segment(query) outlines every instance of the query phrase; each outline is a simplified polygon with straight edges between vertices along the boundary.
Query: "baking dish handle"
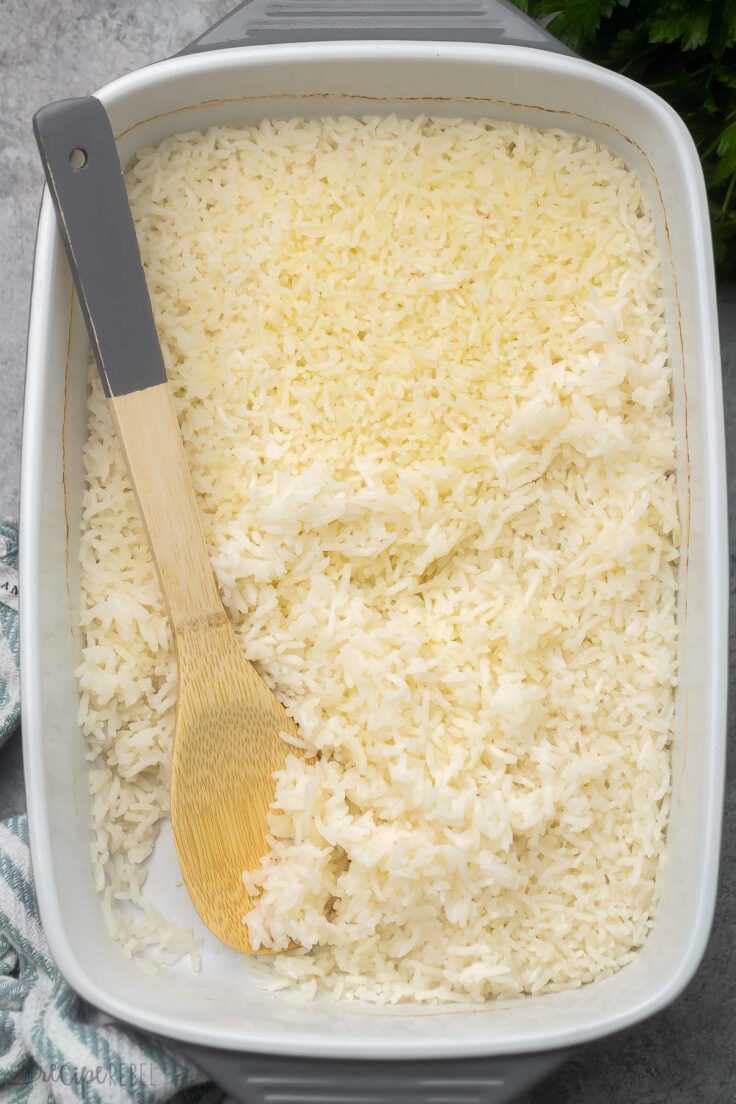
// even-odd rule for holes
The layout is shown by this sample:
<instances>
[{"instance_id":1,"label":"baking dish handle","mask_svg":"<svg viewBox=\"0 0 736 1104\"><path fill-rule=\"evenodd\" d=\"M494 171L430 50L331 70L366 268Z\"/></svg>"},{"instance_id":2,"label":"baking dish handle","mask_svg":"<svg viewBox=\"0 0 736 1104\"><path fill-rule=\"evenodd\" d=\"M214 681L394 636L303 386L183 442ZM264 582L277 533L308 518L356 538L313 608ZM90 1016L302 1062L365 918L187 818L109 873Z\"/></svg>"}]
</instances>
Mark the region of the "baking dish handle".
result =
<instances>
[{"instance_id":1,"label":"baking dish handle","mask_svg":"<svg viewBox=\"0 0 736 1104\"><path fill-rule=\"evenodd\" d=\"M473 0L459 4L450 0L371 0L277 0L247 0L182 50L181 54L241 46L317 41L374 40L407 40L471 42L526 46L566 54L573 52L508 0Z\"/></svg>"},{"instance_id":2,"label":"baking dish handle","mask_svg":"<svg viewBox=\"0 0 736 1104\"><path fill-rule=\"evenodd\" d=\"M530 1089L565 1060L570 1052L554 1051L504 1057L401 1061L374 1061L309 1059L268 1055L255 1055L198 1047L187 1047L186 1055L239 1104L346 1104L508 1104Z\"/></svg>"}]
</instances>

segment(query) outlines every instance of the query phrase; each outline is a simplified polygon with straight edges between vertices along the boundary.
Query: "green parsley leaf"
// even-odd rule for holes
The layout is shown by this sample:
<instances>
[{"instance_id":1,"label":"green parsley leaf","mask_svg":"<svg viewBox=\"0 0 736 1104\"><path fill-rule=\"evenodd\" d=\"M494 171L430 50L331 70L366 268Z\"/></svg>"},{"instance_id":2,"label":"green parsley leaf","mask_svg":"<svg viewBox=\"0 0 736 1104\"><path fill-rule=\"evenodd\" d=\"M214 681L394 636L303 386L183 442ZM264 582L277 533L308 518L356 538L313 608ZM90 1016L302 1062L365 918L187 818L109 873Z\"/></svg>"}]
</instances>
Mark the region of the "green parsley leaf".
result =
<instances>
[{"instance_id":1,"label":"green parsley leaf","mask_svg":"<svg viewBox=\"0 0 736 1104\"><path fill-rule=\"evenodd\" d=\"M685 0L671 0L658 5L658 13L652 20L650 27L650 42L672 43L680 40L683 51L694 50L707 42L712 16L711 3L703 3L696 6Z\"/></svg>"},{"instance_id":2,"label":"green parsley leaf","mask_svg":"<svg viewBox=\"0 0 736 1104\"><path fill-rule=\"evenodd\" d=\"M563 40L574 50L578 50L595 35L603 19L609 17L620 0L542 0L537 6L537 15L555 15L547 28Z\"/></svg>"}]
</instances>

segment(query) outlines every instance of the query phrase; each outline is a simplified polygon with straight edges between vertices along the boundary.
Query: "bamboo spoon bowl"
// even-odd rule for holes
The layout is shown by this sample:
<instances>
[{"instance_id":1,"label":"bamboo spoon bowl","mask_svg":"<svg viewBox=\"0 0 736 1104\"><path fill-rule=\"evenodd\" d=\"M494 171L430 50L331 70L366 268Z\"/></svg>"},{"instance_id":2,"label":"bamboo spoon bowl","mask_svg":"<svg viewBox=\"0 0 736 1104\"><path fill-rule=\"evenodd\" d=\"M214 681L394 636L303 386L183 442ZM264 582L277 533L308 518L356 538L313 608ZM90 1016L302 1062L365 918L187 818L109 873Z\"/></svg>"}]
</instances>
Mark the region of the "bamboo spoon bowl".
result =
<instances>
[{"instance_id":1,"label":"bamboo spoon bowl","mask_svg":"<svg viewBox=\"0 0 736 1104\"><path fill-rule=\"evenodd\" d=\"M247 660L226 615L192 630L178 632L177 653L180 675L180 689L172 765L171 812L177 850L187 888L204 923L225 942L239 950L252 952L242 915L253 905L245 892L241 873L256 868L266 850L267 813L274 796L273 772L284 766L285 748L279 732L296 733L295 725Z\"/></svg>"},{"instance_id":2,"label":"bamboo spoon bowl","mask_svg":"<svg viewBox=\"0 0 736 1104\"><path fill-rule=\"evenodd\" d=\"M281 734L296 734L296 725L244 656L222 602L209 558L158 338L113 133L104 106L92 96L48 105L34 116L34 129L58 221L105 392L108 396L169 614L176 650L179 684L171 770L171 816L177 852L186 887L201 919L220 940L241 951L253 953L243 917L254 905L243 884L243 872L257 868L269 848L266 840L268 811L274 797L274 772L283 766L289 747Z\"/></svg>"}]
</instances>

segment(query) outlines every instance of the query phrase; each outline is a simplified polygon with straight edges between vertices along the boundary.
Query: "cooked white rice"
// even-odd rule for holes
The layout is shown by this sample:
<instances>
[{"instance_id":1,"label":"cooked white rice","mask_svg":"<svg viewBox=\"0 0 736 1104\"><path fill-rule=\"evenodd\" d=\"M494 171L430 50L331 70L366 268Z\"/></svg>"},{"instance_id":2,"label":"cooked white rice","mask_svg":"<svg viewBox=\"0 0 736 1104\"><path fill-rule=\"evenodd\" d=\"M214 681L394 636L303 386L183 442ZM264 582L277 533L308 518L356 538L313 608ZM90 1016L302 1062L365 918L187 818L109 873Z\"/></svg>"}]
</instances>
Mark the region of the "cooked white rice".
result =
<instances>
[{"instance_id":1,"label":"cooked white rice","mask_svg":"<svg viewBox=\"0 0 736 1104\"><path fill-rule=\"evenodd\" d=\"M248 923L252 939L269 947L302 946L271 959L269 982L371 1001L461 1001L564 988L607 975L629 961L651 926L667 815L676 659L677 513L669 367L655 229L640 181L611 151L576 135L494 122L387 117L294 120L180 135L142 153L126 178L156 318L209 546L225 602L246 652L294 716L315 762L292 755L278 780L272 856L247 882L263 890ZM159 588L107 405L92 377L82 540L81 724L89 741L94 823L93 868L112 929L129 954L154 944L171 959L197 945L144 902L145 865L168 807L168 764L176 696L176 666Z\"/></svg>"}]
</instances>

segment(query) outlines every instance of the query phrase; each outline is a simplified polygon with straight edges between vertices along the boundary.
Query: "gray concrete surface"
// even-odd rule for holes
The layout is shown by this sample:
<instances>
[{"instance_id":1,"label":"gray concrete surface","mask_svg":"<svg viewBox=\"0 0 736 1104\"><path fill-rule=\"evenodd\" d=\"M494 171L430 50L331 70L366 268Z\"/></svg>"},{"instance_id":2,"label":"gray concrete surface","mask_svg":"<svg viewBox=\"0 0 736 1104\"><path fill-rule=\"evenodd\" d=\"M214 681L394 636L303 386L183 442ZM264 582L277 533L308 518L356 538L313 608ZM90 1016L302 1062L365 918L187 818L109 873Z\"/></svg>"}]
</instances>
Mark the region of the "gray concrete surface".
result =
<instances>
[{"instance_id":1,"label":"gray concrete surface","mask_svg":"<svg viewBox=\"0 0 736 1104\"><path fill-rule=\"evenodd\" d=\"M178 50L234 5L224 0L0 0L0 405L0 516L17 516L19 451L28 301L33 257L33 243L42 176L31 134L31 113L48 100L87 93L118 75ZM736 1102L736 868L734 768L730 766L719 899L713 934L703 965L687 992L668 1010L639 1027L579 1051L567 1065L531 1093L522 1104L720 1104ZM736 475L736 286L722 288L719 295L730 475ZM0 818L24 810L21 755L17 738L0 753ZM732 501L730 520L732 547L736 547L736 510ZM733 738L736 715L729 713L729 739ZM731 678L733 691L736 668L732 661ZM734 582L730 602L734 611Z\"/></svg>"}]
</instances>

